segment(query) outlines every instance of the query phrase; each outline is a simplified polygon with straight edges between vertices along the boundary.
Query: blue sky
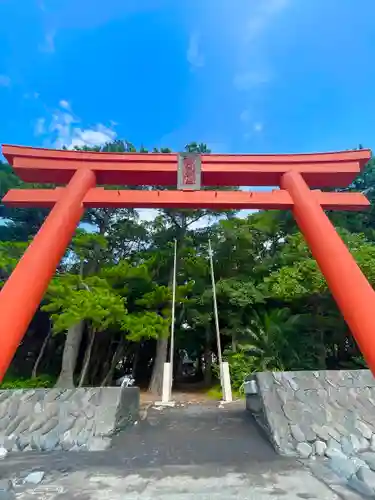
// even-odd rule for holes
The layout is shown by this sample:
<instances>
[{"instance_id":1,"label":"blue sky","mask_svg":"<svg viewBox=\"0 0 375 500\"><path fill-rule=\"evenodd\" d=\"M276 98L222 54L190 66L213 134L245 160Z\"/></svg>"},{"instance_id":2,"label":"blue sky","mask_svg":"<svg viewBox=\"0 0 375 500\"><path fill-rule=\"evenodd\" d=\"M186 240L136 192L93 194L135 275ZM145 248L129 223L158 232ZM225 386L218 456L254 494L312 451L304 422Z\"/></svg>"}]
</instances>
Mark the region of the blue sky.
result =
<instances>
[{"instance_id":1,"label":"blue sky","mask_svg":"<svg viewBox=\"0 0 375 500\"><path fill-rule=\"evenodd\" d=\"M234 153L245 152L261 153L326 151L353 148L360 143L367 147L375 147L375 55L375 0L221 0L0 0L0 142L49 147L102 143L117 137L150 147L167 146L177 151L193 140L209 143L214 152Z\"/></svg>"}]
</instances>

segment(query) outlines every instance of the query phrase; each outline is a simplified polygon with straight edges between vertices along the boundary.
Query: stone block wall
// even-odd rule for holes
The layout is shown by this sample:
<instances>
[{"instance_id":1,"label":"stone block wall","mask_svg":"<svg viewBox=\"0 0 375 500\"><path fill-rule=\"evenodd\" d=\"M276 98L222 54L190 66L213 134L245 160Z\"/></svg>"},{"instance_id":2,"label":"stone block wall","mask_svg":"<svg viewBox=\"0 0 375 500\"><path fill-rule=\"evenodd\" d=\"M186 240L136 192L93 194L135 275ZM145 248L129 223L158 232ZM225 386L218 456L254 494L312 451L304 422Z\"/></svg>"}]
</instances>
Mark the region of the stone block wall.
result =
<instances>
[{"instance_id":1,"label":"stone block wall","mask_svg":"<svg viewBox=\"0 0 375 500\"><path fill-rule=\"evenodd\" d=\"M351 371L321 371L258 373L253 376L252 388L248 392L255 392L246 395L247 409L251 411L258 422L264 430L278 452L283 455L307 458L314 455L328 456L332 455L332 450L342 450L349 453L375 449L375 380L370 371L366 370Z\"/></svg>"},{"instance_id":2,"label":"stone block wall","mask_svg":"<svg viewBox=\"0 0 375 500\"><path fill-rule=\"evenodd\" d=\"M139 389L135 387L127 388L107 388L51 389L36 389L4 390L0 391L0 445L10 451L27 451L31 450L46 451L61 449L66 450L102 450L110 447L112 435L138 419L139 405Z\"/></svg>"}]
</instances>

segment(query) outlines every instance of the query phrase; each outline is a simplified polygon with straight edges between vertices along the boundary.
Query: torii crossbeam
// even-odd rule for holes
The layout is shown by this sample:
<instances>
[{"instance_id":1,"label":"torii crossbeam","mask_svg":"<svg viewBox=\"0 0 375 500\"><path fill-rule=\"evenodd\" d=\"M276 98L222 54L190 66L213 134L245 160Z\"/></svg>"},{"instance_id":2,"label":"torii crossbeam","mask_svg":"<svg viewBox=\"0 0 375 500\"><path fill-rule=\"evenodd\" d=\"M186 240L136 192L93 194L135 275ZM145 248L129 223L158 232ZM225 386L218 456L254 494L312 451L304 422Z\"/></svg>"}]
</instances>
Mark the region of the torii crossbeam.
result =
<instances>
[{"instance_id":1,"label":"torii crossbeam","mask_svg":"<svg viewBox=\"0 0 375 500\"><path fill-rule=\"evenodd\" d=\"M0 293L0 382L4 376L37 308L86 208L93 207L175 208L242 209L291 209L341 311L371 370L375 375L375 293L326 215L323 210L360 210L370 207L364 194L323 192L315 188L334 187L345 187L353 181L371 157L369 149L331 153L284 155L202 155L202 186L278 186L282 189L267 192L209 191L183 191L105 190L102 185L153 186L176 186L178 156L174 154L98 153L40 149L5 145L2 152L19 177L26 182L61 184L66 186L54 189L32 189L10 190L1 201L6 205L16 207L46 207L52 210Z\"/></svg>"}]
</instances>

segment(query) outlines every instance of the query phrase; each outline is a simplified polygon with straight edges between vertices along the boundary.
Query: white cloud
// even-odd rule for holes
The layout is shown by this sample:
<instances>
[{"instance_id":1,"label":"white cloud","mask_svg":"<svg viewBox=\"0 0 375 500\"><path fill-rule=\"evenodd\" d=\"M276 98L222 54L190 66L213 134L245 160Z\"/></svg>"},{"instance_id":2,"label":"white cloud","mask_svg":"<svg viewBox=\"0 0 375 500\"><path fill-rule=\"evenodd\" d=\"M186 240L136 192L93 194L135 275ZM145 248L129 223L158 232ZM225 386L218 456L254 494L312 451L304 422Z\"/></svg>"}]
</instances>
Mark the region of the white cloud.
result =
<instances>
[{"instance_id":1,"label":"white cloud","mask_svg":"<svg viewBox=\"0 0 375 500\"><path fill-rule=\"evenodd\" d=\"M244 139L249 139L253 134L254 133L258 133L262 132L264 128L264 124L259 121L255 121L254 123L254 118L248 109L246 109L241 112L240 117L240 121L245 125L247 130L248 130L250 125L251 131L251 132L247 131L244 135Z\"/></svg>"},{"instance_id":2,"label":"white cloud","mask_svg":"<svg viewBox=\"0 0 375 500\"><path fill-rule=\"evenodd\" d=\"M204 57L201 51L200 46L200 36L196 33L192 33L189 38L189 42L187 52L187 59L192 68L199 68L204 66L205 62Z\"/></svg>"},{"instance_id":3,"label":"white cloud","mask_svg":"<svg viewBox=\"0 0 375 500\"><path fill-rule=\"evenodd\" d=\"M153 221L159 213L160 212L156 209L137 209L137 211L141 220L149 222L149 221Z\"/></svg>"},{"instance_id":4,"label":"white cloud","mask_svg":"<svg viewBox=\"0 0 375 500\"><path fill-rule=\"evenodd\" d=\"M60 106L61 107L65 109L70 110L70 105L68 101L64 100L60 100L59 104Z\"/></svg>"},{"instance_id":5,"label":"white cloud","mask_svg":"<svg viewBox=\"0 0 375 500\"><path fill-rule=\"evenodd\" d=\"M233 78L233 85L235 89L243 93L246 99L244 105L245 109L240 115L240 121L246 125L245 139L249 139L254 133L258 134L263 131L264 126L256 116L261 112L260 105L262 101L261 97L267 89L267 84L271 83L275 76L269 56L267 49L267 39L274 35L274 26L276 21L291 4L292 0L257 0L257 2L249 2L250 9L247 14L248 18L240 42L241 47L239 57L243 62L242 67L237 69Z\"/></svg>"},{"instance_id":6,"label":"white cloud","mask_svg":"<svg viewBox=\"0 0 375 500\"><path fill-rule=\"evenodd\" d=\"M249 122L251 118L251 114L249 110L247 109L246 109L242 111L240 115L240 121L246 123L248 123Z\"/></svg>"},{"instance_id":7,"label":"white cloud","mask_svg":"<svg viewBox=\"0 0 375 500\"><path fill-rule=\"evenodd\" d=\"M262 71L247 70L249 71L239 72L234 76L233 83L236 89L241 90L249 90L255 87L257 87L267 83L271 80L271 74L266 72Z\"/></svg>"},{"instance_id":8,"label":"white cloud","mask_svg":"<svg viewBox=\"0 0 375 500\"><path fill-rule=\"evenodd\" d=\"M23 93L23 98L28 99L38 99L40 96L41 95L37 92L28 92L24 94Z\"/></svg>"},{"instance_id":9,"label":"white cloud","mask_svg":"<svg viewBox=\"0 0 375 500\"><path fill-rule=\"evenodd\" d=\"M257 11L253 12L247 24L247 28L245 32L245 38L247 42L252 42L259 39L269 27L275 17L289 7L291 0L260 0L257 5Z\"/></svg>"},{"instance_id":10,"label":"white cloud","mask_svg":"<svg viewBox=\"0 0 375 500\"><path fill-rule=\"evenodd\" d=\"M264 124L261 122L251 122L253 123L249 123L247 127L247 131L244 133L243 138L247 141L251 139L256 135L258 135L262 133L264 129Z\"/></svg>"},{"instance_id":11,"label":"white cloud","mask_svg":"<svg viewBox=\"0 0 375 500\"><path fill-rule=\"evenodd\" d=\"M100 146L104 145L109 142L113 141L116 137L116 132L109 128L101 124L99 124L90 129L73 128L73 134L71 138L71 143L67 146L71 148L86 146Z\"/></svg>"},{"instance_id":12,"label":"white cloud","mask_svg":"<svg viewBox=\"0 0 375 500\"><path fill-rule=\"evenodd\" d=\"M35 124L34 132L36 136L38 136L43 135L46 131L46 127L45 129L46 122L45 118L38 118Z\"/></svg>"},{"instance_id":13,"label":"white cloud","mask_svg":"<svg viewBox=\"0 0 375 500\"><path fill-rule=\"evenodd\" d=\"M5 87L9 87L11 84L11 80L9 76L2 74L0 74L0 88L1 86Z\"/></svg>"},{"instance_id":14,"label":"white cloud","mask_svg":"<svg viewBox=\"0 0 375 500\"><path fill-rule=\"evenodd\" d=\"M65 147L69 149L86 146L91 147L98 146L102 146L116 138L117 134L113 128L108 127L100 123L96 124L91 127L83 127L80 119L74 115L69 102L62 99L59 103L60 107L54 111L50 120L43 118L39 118L35 124L35 133L38 135L44 135L46 140L47 145L52 146L58 149Z\"/></svg>"},{"instance_id":15,"label":"white cloud","mask_svg":"<svg viewBox=\"0 0 375 500\"><path fill-rule=\"evenodd\" d=\"M245 25L244 34L241 41L242 45L242 59L246 61L246 66L235 73L233 80L233 84L235 88L242 91L250 90L263 85L271 81L274 76L269 68L269 64L263 42L268 35L272 35L271 29L277 17L283 13L291 4L291 0L259 0L251 4L252 6L248 15L249 19Z\"/></svg>"},{"instance_id":16,"label":"white cloud","mask_svg":"<svg viewBox=\"0 0 375 500\"><path fill-rule=\"evenodd\" d=\"M39 50L43 52L50 53L54 53L55 51L55 42L56 32L53 30L49 31L45 35L43 43L39 45Z\"/></svg>"}]
</instances>

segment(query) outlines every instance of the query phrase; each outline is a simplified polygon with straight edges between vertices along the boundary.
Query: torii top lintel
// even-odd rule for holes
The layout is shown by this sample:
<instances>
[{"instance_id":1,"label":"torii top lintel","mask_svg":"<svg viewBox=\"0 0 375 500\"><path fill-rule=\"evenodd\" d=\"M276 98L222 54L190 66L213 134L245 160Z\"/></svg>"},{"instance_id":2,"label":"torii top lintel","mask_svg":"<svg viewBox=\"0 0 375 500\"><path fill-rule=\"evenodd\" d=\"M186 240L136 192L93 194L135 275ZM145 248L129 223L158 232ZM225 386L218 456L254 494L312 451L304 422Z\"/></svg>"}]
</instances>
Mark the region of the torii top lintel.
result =
<instances>
[{"instance_id":1,"label":"torii top lintel","mask_svg":"<svg viewBox=\"0 0 375 500\"><path fill-rule=\"evenodd\" d=\"M8 145L4 145L2 149L4 155L19 177L25 182L67 184L76 170L88 168L94 171L99 185L154 185L177 186L177 154L139 153L102 153L46 149ZM202 186L278 186L283 174L291 170L299 171L310 187L344 187L351 183L360 172L371 157L371 151L367 149L327 153L264 155L221 155L216 154L202 155Z\"/></svg>"}]
</instances>

